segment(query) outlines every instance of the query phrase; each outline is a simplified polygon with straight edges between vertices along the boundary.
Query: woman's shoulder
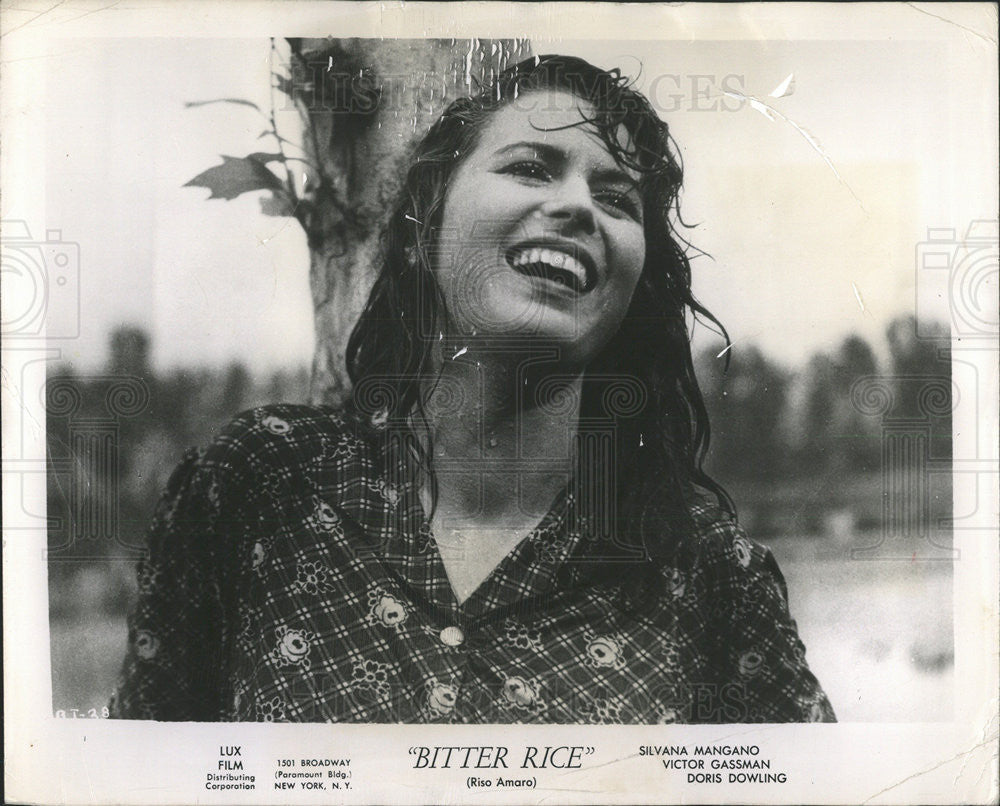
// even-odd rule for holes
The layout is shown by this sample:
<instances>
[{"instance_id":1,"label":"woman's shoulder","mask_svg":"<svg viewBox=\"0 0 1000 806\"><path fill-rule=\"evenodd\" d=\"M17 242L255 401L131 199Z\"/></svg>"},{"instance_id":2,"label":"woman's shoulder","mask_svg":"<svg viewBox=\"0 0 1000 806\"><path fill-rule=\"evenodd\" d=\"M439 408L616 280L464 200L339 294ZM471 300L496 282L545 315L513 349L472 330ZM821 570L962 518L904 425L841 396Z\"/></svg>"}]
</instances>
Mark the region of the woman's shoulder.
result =
<instances>
[{"instance_id":1,"label":"woman's shoulder","mask_svg":"<svg viewBox=\"0 0 1000 806\"><path fill-rule=\"evenodd\" d=\"M712 568L727 575L757 572L763 572L770 576L776 573L780 576L771 551L764 545L750 538L739 522L735 513L721 504L715 496L708 492L697 496L689 508L690 516L693 523L692 547L698 563L703 569Z\"/></svg>"},{"instance_id":2,"label":"woman's shoulder","mask_svg":"<svg viewBox=\"0 0 1000 806\"><path fill-rule=\"evenodd\" d=\"M204 450L199 451L201 466L239 474L255 467L295 466L307 462L339 445L350 444L351 450L358 453L364 446L363 429L340 408L324 405L287 404L283 403L262 406L244 411L233 418Z\"/></svg>"}]
</instances>

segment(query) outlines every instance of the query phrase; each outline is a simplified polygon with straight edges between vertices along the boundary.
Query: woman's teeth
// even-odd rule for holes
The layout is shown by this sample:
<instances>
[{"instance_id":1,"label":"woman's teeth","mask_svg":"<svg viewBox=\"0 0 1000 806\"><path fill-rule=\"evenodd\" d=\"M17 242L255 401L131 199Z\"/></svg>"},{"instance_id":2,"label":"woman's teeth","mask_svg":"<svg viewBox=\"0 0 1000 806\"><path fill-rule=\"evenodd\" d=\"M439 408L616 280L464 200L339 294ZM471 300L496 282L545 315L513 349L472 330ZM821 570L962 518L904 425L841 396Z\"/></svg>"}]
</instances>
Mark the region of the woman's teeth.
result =
<instances>
[{"instance_id":1,"label":"woman's teeth","mask_svg":"<svg viewBox=\"0 0 1000 806\"><path fill-rule=\"evenodd\" d=\"M512 267L525 273L543 277L559 284L567 286L582 292L587 286L587 273L585 267L574 257L564 252L546 248L531 248L516 254L511 261Z\"/></svg>"}]
</instances>

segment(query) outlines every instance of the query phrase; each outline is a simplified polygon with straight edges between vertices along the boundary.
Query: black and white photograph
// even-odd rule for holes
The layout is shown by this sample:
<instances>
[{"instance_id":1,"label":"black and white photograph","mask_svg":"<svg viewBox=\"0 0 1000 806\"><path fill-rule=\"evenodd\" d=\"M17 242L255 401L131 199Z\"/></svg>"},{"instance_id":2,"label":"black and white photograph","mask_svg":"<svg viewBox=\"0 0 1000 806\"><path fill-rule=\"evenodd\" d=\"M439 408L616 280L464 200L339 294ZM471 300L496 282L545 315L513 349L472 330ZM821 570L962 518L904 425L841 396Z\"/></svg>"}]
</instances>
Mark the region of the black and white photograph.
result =
<instances>
[{"instance_id":1,"label":"black and white photograph","mask_svg":"<svg viewBox=\"0 0 1000 806\"><path fill-rule=\"evenodd\" d=\"M721 802L994 803L997 796L998 351L997 6L986 3L743 4L208 3L24 3L2 6L3 441L6 787L26 803Z\"/></svg>"}]
</instances>

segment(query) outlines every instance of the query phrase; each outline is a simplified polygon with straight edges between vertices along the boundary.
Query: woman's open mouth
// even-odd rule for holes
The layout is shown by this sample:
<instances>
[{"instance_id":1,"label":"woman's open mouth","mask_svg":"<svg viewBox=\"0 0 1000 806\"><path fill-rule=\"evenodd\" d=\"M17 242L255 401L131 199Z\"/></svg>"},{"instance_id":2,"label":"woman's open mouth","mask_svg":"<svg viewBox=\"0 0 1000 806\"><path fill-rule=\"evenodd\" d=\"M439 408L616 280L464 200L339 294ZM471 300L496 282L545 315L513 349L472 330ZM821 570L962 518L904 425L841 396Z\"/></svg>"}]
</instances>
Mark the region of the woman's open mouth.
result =
<instances>
[{"instance_id":1,"label":"woman's open mouth","mask_svg":"<svg viewBox=\"0 0 1000 806\"><path fill-rule=\"evenodd\" d=\"M508 251L505 259L513 269L521 274L546 280L579 293L586 293L593 288L593 273L589 271L582 261L575 256L565 251L546 246L521 245Z\"/></svg>"}]
</instances>

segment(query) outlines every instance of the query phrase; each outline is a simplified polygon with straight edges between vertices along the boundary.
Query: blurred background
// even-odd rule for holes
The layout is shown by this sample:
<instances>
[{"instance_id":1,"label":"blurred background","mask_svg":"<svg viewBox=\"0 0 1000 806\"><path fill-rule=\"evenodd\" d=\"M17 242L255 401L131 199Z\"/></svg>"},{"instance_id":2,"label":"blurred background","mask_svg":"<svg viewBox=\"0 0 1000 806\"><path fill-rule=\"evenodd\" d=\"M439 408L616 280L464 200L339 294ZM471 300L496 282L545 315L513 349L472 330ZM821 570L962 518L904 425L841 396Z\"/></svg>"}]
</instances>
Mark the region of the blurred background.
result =
<instances>
[{"instance_id":1,"label":"blurred background","mask_svg":"<svg viewBox=\"0 0 1000 806\"><path fill-rule=\"evenodd\" d=\"M750 536L770 546L780 561L810 663L844 721L921 721L950 719L953 677L951 503L950 267L920 262L931 227L947 245L960 240L970 221L993 214L975 181L992 118L975 83L952 80L964 72L962 52L935 41L762 41L749 36L731 41L609 42L532 41L534 53L566 52L633 75L672 129L685 163L684 214L697 296L730 328L732 349L705 328L695 328L695 356L714 431L707 468L731 493ZM71 243L79 252L73 305L49 324L67 335L48 371L49 573L53 706L58 711L100 709L107 701L125 649L125 617L135 586L134 566L158 495L185 448L206 442L238 411L261 403L307 401L315 343L307 239L295 219L275 216L266 193L246 193L231 201L205 200L205 189L183 186L220 159L273 148L268 117L294 143L300 111L273 96L274 49L267 40L106 39L57 41L44 62L52 121L45 133L47 242ZM481 47L482 40L450 40L457 59ZM214 98L246 99L250 104L185 106Z\"/></svg>"},{"instance_id":2,"label":"blurred background","mask_svg":"<svg viewBox=\"0 0 1000 806\"><path fill-rule=\"evenodd\" d=\"M790 372L753 345L736 351L726 373L714 347L697 353L697 364L713 426L713 446L706 467L731 493L750 536L772 547L788 581L793 616L798 620L810 661L844 721L929 720L950 718L953 660L950 541L947 524L951 511L951 420L948 403L940 399L930 415L920 398L929 389L948 390L948 338L942 329L939 340L915 338L916 320L907 316L890 322L885 337L889 361L881 364L871 343L851 335L830 351L817 351L802 368ZM150 335L140 326L122 326L112 332L101 374L77 375L70 364L54 368L48 382L50 616L54 709L99 709L105 704L124 652L126 614L135 590L134 560L140 555L149 518L170 473L187 447L206 443L236 412L272 401L308 402L309 372L306 367L254 374L241 362L219 368L189 367L157 372L151 365ZM872 412L859 393L873 376L879 379L875 394L893 398L893 410ZM133 406L108 417L116 391ZM62 401L70 388L78 395L68 416ZM895 468L885 466L902 450Z\"/></svg>"}]
</instances>

